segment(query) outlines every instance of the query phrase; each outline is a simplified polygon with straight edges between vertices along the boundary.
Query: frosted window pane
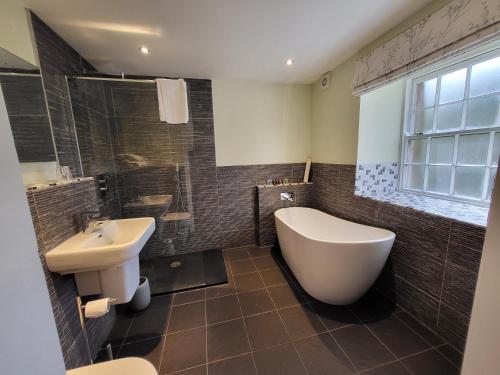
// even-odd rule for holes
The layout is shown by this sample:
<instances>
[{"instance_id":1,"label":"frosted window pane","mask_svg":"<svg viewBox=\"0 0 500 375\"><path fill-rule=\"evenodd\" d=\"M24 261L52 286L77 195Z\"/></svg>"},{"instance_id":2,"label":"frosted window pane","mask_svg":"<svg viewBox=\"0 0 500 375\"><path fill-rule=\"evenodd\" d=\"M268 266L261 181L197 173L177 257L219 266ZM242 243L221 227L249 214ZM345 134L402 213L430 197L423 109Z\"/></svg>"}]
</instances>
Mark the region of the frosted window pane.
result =
<instances>
[{"instance_id":1,"label":"frosted window pane","mask_svg":"<svg viewBox=\"0 0 500 375\"><path fill-rule=\"evenodd\" d=\"M493 168L490 173L489 185L488 190L488 196L487 194L488 199L491 199L491 197L494 185L497 172L497 168Z\"/></svg>"},{"instance_id":2,"label":"frosted window pane","mask_svg":"<svg viewBox=\"0 0 500 375\"><path fill-rule=\"evenodd\" d=\"M419 83L416 88L416 104L417 108L421 108L433 106L435 102L435 97L437 81L437 78Z\"/></svg>"},{"instance_id":3,"label":"frosted window pane","mask_svg":"<svg viewBox=\"0 0 500 375\"><path fill-rule=\"evenodd\" d=\"M499 122L498 118L500 106L500 95L492 96L474 99L470 99L467 104L466 123L466 128L474 128L489 127L497 125Z\"/></svg>"},{"instance_id":4,"label":"frosted window pane","mask_svg":"<svg viewBox=\"0 0 500 375\"><path fill-rule=\"evenodd\" d=\"M406 170L407 176L406 174L407 187L411 189L414 189L423 190L424 182L425 167L423 166L406 166Z\"/></svg>"},{"instance_id":5,"label":"frosted window pane","mask_svg":"<svg viewBox=\"0 0 500 375\"><path fill-rule=\"evenodd\" d=\"M451 173L451 167L445 166L429 166L428 173L428 183L427 190L432 192L449 194L450 183Z\"/></svg>"},{"instance_id":6,"label":"frosted window pane","mask_svg":"<svg viewBox=\"0 0 500 375\"><path fill-rule=\"evenodd\" d=\"M436 127L437 131L447 131L459 129L462 115L462 102L459 103L450 104L439 107L438 112L437 124Z\"/></svg>"},{"instance_id":7,"label":"frosted window pane","mask_svg":"<svg viewBox=\"0 0 500 375\"><path fill-rule=\"evenodd\" d=\"M412 140L410 141L408 158L408 162L411 163L425 163L426 159L427 141L426 139L420 139L416 140Z\"/></svg>"},{"instance_id":8,"label":"frosted window pane","mask_svg":"<svg viewBox=\"0 0 500 375\"><path fill-rule=\"evenodd\" d=\"M427 134L432 132L433 126L433 122L434 108L430 108L422 110L418 110L415 115L415 125L414 134Z\"/></svg>"},{"instance_id":9,"label":"frosted window pane","mask_svg":"<svg viewBox=\"0 0 500 375\"><path fill-rule=\"evenodd\" d=\"M472 198L481 198L482 194L485 167L456 167L455 178L454 193L460 196Z\"/></svg>"},{"instance_id":10,"label":"frosted window pane","mask_svg":"<svg viewBox=\"0 0 500 375\"><path fill-rule=\"evenodd\" d=\"M471 73L470 92L470 96L477 96L495 92L500 92L500 57L477 64L472 67Z\"/></svg>"},{"instance_id":11,"label":"frosted window pane","mask_svg":"<svg viewBox=\"0 0 500 375\"><path fill-rule=\"evenodd\" d=\"M438 138L432 138L431 141L430 157L429 162L432 164L452 164L454 145L454 137L440 137Z\"/></svg>"},{"instance_id":12,"label":"frosted window pane","mask_svg":"<svg viewBox=\"0 0 500 375\"><path fill-rule=\"evenodd\" d=\"M498 165L498 163L500 156L500 133L497 132L495 135L494 140L494 145L493 149L492 160L491 160L493 165Z\"/></svg>"},{"instance_id":13,"label":"frosted window pane","mask_svg":"<svg viewBox=\"0 0 500 375\"><path fill-rule=\"evenodd\" d=\"M441 79L440 104L461 100L464 98L465 82L466 81L467 69L465 68L460 70L444 75Z\"/></svg>"},{"instance_id":14,"label":"frosted window pane","mask_svg":"<svg viewBox=\"0 0 500 375\"><path fill-rule=\"evenodd\" d=\"M489 134L462 135L459 138L458 147L458 151L457 164L462 164L477 165L486 164L487 160L487 156L489 143Z\"/></svg>"}]
</instances>

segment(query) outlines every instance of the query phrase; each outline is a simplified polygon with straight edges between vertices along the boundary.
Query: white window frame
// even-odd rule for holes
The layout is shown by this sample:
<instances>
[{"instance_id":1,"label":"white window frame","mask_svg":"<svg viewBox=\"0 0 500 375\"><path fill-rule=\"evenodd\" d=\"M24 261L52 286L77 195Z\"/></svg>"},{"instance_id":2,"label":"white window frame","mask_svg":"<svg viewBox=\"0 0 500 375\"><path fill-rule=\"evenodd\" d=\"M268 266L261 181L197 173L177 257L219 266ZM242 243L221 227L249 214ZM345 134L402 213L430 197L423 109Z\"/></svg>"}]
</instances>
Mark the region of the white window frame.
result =
<instances>
[{"instance_id":1,"label":"white window frame","mask_svg":"<svg viewBox=\"0 0 500 375\"><path fill-rule=\"evenodd\" d=\"M467 108L467 102L471 99L469 96L471 69L472 65L500 56L500 48L462 61L442 68L437 68L429 73L413 77L407 80L406 87L404 117L401 135L401 145L399 190L410 193L440 198L447 200L456 201L484 206L489 205L490 201L487 197L491 170L498 167L492 167L492 153L495 133L500 131L500 114L498 117L496 126L487 128L465 129L465 123ZM485 134L489 132L489 146L486 165L472 165L470 166L486 168L481 199L470 198L453 195L457 160L458 140L460 135L469 134ZM435 132L437 121L440 92L441 77L451 72L463 69L467 67L467 72L464 96L462 100L446 103L449 104L462 102L462 109L460 130L441 132ZM440 164L429 164L431 138L453 136L455 144L451 168L450 186L448 194L427 191L428 183L428 172L429 166ZM413 101L416 96L417 84L437 77L433 119L433 132L426 134L411 134L415 124L414 105ZM404 167L408 165L421 165L425 167L423 191L405 187L406 173ZM414 139L427 139L426 156L425 163L407 163L409 141ZM493 94L481 95L480 98L498 95L498 92ZM468 166L462 164L458 166Z\"/></svg>"}]
</instances>

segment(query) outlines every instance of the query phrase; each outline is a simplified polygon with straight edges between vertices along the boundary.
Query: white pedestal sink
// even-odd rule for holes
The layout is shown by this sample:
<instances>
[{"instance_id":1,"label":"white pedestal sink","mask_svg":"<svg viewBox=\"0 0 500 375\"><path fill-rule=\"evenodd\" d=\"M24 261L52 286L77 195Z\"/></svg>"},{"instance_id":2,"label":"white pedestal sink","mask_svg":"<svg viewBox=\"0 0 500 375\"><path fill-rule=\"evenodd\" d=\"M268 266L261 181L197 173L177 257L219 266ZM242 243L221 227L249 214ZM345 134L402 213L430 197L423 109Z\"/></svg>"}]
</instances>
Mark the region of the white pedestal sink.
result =
<instances>
[{"instance_id":1,"label":"white pedestal sink","mask_svg":"<svg viewBox=\"0 0 500 375\"><path fill-rule=\"evenodd\" d=\"M74 274L78 290L80 296L101 294L105 297L115 298L117 303L127 303L132 298L139 284L139 254L146 242L155 230L155 219L150 217L104 221L92 224L93 231L80 232L55 248L46 253L47 265L50 271L62 274Z\"/></svg>"}]
</instances>

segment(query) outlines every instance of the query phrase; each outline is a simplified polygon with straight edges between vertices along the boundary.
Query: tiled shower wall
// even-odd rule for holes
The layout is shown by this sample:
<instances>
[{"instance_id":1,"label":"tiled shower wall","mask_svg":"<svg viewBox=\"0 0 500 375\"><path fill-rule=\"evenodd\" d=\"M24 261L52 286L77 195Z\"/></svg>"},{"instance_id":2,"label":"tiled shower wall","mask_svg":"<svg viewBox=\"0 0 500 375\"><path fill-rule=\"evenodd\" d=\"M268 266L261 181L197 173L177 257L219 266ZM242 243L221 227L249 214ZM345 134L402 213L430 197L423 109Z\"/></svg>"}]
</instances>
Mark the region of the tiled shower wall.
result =
<instances>
[{"instance_id":1,"label":"tiled shower wall","mask_svg":"<svg viewBox=\"0 0 500 375\"><path fill-rule=\"evenodd\" d=\"M63 276L49 271L46 264L44 254L77 233L81 230L79 215L82 211L97 210L97 204L93 179L85 179L84 181L65 184L26 192L36 235L40 257L46 280L66 368L70 369L89 364L89 359L82 331L80 325L76 301L77 291L73 275ZM101 318L88 320L87 327L92 353L94 357L113 326L115 317L113 308L109 314Z\"/></svg>"},{"instance_id":2,"label":"tiled shower wall","mask_svg":"<svg viewBox=\"0 0 500 375\"><path fill-rule=\"evenodd\" d=\"M314 163L313 168L314 196L316 208L342 218L361 223L386 228L396 233L396 241L381 276L376 283L375 288L404 308L446 340L462 354L464 349L480 262L485 228L407 208L354 195L356 166Z\"/></svg>"},{"instance_id":3,"label":"tiled shower wall","mask_svg":"<svg viewBox=\"0 0 500 375\"><path fill-rule=\"evenodd\" d=\"M122 214L120 198L118 188L117 174L111 140L111 132L106 103L104 82L68 79L68 86L78 142L79 151L84 175L96 177L96 185L99 179L105 180L107 190L102 191L96 186L99 210L103 216L114 218L121 218Z\"/></svg>"},{"instance_id":4,"label":"tiled shower wall","mask_svg":"<svg viewBox=\"0 0 500 375\"><path fill-rule=\"evenodd\" d=\"M74 176L83 176L77 145L76 130L71 115L70 99L66 85L66 76L80 75L84 71L91 71L96 70L58 35L33 13L31 13L31 18L44 89L47 101L49 114L59 163L63 166L69 166Z\"/></svg>"}]
</instances>

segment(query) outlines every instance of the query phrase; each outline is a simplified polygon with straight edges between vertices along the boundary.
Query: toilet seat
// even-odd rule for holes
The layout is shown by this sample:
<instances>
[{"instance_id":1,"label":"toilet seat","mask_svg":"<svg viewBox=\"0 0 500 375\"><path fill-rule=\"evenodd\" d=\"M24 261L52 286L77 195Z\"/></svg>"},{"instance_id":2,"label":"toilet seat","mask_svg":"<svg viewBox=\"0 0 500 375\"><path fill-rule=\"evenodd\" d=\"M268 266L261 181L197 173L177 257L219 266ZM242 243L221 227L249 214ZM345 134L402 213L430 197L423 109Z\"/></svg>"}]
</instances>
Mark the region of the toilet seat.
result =
<instances>
[{"instance_id":1,"label":"toilet seat","mask_svg":"<svg viewBox=\"0 0 500 375\"><path fill-rule=\"evenodd\" d=\"M82 367L67 371L65 375L158 375L157 371L151 363L145 359L134 357L127 357L129 358L124 358L100 363Z\"/></svg>"}]
</instances>

